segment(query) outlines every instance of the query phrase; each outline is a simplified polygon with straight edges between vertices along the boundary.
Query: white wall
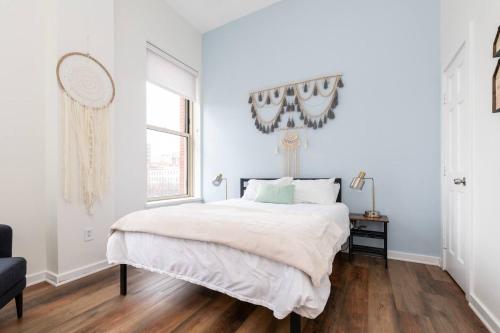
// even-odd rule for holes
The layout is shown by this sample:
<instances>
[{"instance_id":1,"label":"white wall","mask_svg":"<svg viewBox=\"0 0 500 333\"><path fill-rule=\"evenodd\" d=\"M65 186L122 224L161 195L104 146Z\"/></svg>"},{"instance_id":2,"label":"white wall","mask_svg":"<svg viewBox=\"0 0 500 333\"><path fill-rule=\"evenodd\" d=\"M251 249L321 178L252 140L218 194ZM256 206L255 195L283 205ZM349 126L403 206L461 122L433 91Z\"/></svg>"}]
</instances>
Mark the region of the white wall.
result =
<instances>
[{"instance_id":1,"label":"white wall","mask_svg":"<svg viewBox=\"0 0 500 333\"><path fill-rule=\"evenodd\" d=\"M115 71L117 87L117 93L115 107L115 163L114 167L115 181L115 217L118 218L134 210L143 209L146 201L146 115L145 111L146 103L145 89L146 71L146 42L148 41L200 72L201 68L201 34L177 14L162 0L137 1L133 0L115 0Z\"/></svg>"},{"instance_id":2,"label":"white wall","mask_svg":"<svg viewBox=\"0 0 500 333\"><path fill-rule=\"evenodd\" d=\"M146 194L145 183L145 55L146 39L199 71L201 67L201 35L175 13L161 0L136 1L132 0L32 0L16 1L0 0L0 100L0 196L1 200L0 221L14 227L14 254L28 259L28 274L49 271L49 278L56 282L104 266L108 229L116 218L130 211L144 208ZM114 76L117 94L111 113L112 142L111 146L110 186L103 200L96 205L93 215L89 216L78 198L77 183L73 180L74 191L72 202L68 203L61 197L61 141L60 129L61 101L55 75L57 60L64 54L72 51L88 52L102 62ZM84 242L83 233L86 228L94 229L94 241Z\"/></svg>"},{"instance_id":3,"label":"white wall","mask_svg":"<svg viewBox=\"0 0 500 333\"><path fill-rule=\"evenodd\" d=\"M74 177L72 184L74 191L71 202L67 202L62 198L61 186L57 186L56 193L57 199L58 269L56 273L60 274L91 264L105 260L105 249L109 228L114 221L113 210L113 175L110 171L109 182L109 188L101 201L96 205L92 215L87 214L86 210L79 199L79 181ZM93 0L77 1L57 0L57 60L66 53L78 50L89 53L100 61L113 76L114 72L114 0ZM85 228L92 228L94 233L94 241L84 242L84 232ZM112 134L114 109L112 107L110 129ZM62 104L58 102L58 110L61 115ZM55 178L60 185L61 177ZM59 132L56 121L54 129ZM59 136L58 143L63 142ZM58 164L60 170L60 153ZM56 84L54 79L51 84ZM78 170L74 170L75 176Z\"/></svg>"},{"instance_id":4,"label":"white wall","mask_svg":"<svg viewBox=\"0 0 500 333\"><path fill-rule=\"evenodd\" d=\"M470 302L473 307L485 320L493 331L500 332L500 293L498 286L500 279L500 262L497 257L500 252L500 243L497 236L500 232L500 226L497 208L500 195L500 151L498 142L500 142L500 114L492 114L492 74L497 61L492 58L492 44L500 22L500 2L496 0L442 0L442 50L441 59L443 68L448 64L461 43L468 38L470 25L472 26L471 35L471 74L474 85L471 94L472 110L474 119L473 124L473 178L470 183L473 187L473 223L471 260Z\"/></svg>"},{"instance_id":5,"label":"white wall","mask_svg":"<svg viewBox=\"0 0 500 333\"><path fill-rule=\"evenodd\" d=\"M45 227L46 223L45 186L45 139L44 86L44 22L40 0L25 0L23 1L0 1L0 89L0 224L10 224L14 230L14 256L25 256L28 260L28 273L34 273L45 269Z\"/></svg>"},{"instance_id":6,"label":"white wall","mask_svg":"<svg viewBox=\"0 0 500 333\"><path fill-rule=\"evenodd\" d=\"M81 204L68 204L62 199L60 176L61 167L59 152L61 142L59 121L61 112L60 93L56 80L55 71L57 60L65 53L76 50L89 52L102 61L113 72L114 33L113 18L113 0L70 1L54 0L0 1L0 42L2 46L0 78L0 95L1 119L0 124L2 167L0 174L0 195L3 207L0 211L0 223L7 223L14 228L14 255L27 257L29 275L47 270L58 274L104 259L106 236L113 219L112 190L108 193L92 217L88 216ZM86 226L94 228L95 240L86 244L83 240L83 230ZM78 202L76 194L73 201Z\"/></svg>"}]
</instances>

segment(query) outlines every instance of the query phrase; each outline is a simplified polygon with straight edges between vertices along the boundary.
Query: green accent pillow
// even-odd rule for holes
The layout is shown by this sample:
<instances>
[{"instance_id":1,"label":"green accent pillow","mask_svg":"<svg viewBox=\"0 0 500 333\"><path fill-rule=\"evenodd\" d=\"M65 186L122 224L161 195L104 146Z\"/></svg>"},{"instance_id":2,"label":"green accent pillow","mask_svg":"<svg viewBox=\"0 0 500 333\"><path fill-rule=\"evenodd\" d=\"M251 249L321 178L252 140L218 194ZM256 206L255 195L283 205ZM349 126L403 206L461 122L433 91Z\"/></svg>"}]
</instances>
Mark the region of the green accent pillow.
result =
<instances>
[{"instance_id":1,"label":"green accent pillow","mask_svg":"<svg viewBox=\"0 0 500 333\"><path fill-rule=\"evenodd\" d=\"M264 184L260 184L257 190L257 195L255 201L260 202L282 204L293 204L294 200L295 185L284 185Z\"/></svg>"}]
</instances>

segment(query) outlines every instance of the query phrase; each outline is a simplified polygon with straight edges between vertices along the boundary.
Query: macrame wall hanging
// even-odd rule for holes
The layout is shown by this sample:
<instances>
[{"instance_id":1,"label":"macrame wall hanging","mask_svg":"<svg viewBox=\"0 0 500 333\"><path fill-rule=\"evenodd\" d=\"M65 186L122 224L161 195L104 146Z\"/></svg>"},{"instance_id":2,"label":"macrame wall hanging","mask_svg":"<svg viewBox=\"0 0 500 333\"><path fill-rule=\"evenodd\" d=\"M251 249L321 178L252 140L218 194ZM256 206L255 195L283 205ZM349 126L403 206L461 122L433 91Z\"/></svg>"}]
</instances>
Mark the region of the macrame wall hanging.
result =
<instances>
[{"instance_id":1,"label":"macrame wall hanging","mask_svg":"<svg viewBox=\"0 0 500 333\"><path fill-rule=\"evenodd\" d=\"M284 154L285 174L289 176L298 176L300 172L300 163L299 152L301 144L299 132L309 129L315 130L322 129L327 123L335 118L334 110L339 102L338 89L343 87L342 75L331 75L298 82L294 82L272 88L251 92L248 101L250 105L250 110L256 129L264 134L271 134L280 131L284 132L276 152L280 153L280 147ZM307 149L308 142L306 137L303 147Z\"/></svg>"},{"instance_id":2,"label":"macrame wall hanging","mask_svg":"<svg viewBox=\"0 0 500 333\"><path fill-rule=\"evenodd\" d=\"M284 153L284 174L288 176L297 177L300 173L300 162L299 153L300 143L299 132L296 130L289 130L291 131L286 131L284 135L281 140L281 145L283 149Z\"/></svg>"},{"instance_id":3,"label":"macrame wall hanging","mask_svg":"<svg viewBox=\"0 0 500 333\"><path fill-rule=\"evenodd\" d=\"M73 52L65 55L58 61L56 73L59 85L62 90L63 148L63 195L66 200L70 200L71 195L72 167L71 163L72 157L76 157L77 162L75 167L78 171L77 177L79 181L82 201L90 214L97 199L101 199L107 184L109 132L109 108L114 99L115 93L115 88L113 80L110 74L102 64L90 55L78 52Z\"/></svg>"}]
</instances>

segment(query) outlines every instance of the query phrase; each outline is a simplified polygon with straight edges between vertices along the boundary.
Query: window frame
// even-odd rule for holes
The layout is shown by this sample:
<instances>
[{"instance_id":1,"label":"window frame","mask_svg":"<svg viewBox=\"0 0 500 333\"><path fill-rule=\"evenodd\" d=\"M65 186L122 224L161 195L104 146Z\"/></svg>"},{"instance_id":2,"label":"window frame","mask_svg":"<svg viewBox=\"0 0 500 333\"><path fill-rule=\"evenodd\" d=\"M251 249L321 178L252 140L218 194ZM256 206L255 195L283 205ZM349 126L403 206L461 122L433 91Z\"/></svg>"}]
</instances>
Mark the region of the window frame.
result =
<instances>
[{"instance_id":1,"label":"window frame","mask_svg":"<svg viewBox=\"0 0 500 333\"><path fill-rule=\"evenodd\" d=\"M150 81L145 81L148 83L164 89L185 99L185 131L183 132L174 130L159 126L151 125L148 123L146 117L146 139L147 137L148 130L150 130L166 134L175 135L186 139L186 194L172 195L153 197L149 197L146 190L146 203L152 203L162 201L189 198L193 198L193 186L194 182L193 175L193 123L192 119L193 113L193 102L187 98L177 93L162 86L160 86ZM146 186L148 186L148 171L146 165Z\"/></svg>"}]
</instances>

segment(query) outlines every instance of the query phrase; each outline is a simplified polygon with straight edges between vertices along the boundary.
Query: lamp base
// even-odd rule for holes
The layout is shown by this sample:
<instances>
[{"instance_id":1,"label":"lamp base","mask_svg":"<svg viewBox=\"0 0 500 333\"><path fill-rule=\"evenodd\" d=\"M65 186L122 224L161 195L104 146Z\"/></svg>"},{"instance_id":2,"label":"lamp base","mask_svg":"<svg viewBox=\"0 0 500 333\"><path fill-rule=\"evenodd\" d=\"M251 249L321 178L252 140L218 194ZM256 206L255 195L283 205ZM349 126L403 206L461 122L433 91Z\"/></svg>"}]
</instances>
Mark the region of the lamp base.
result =
<instances>
[{"instance_id":1,"label":"lamp base","mask_svg":"<svg viewBox=\"0 0 500 333\"><path fill-rule=\"evenodd\" d=\"M365 210L364 216L373 218L380 217L381 215L379 211L367 210L366 212Z\"/></svg>"}]
</instances>

